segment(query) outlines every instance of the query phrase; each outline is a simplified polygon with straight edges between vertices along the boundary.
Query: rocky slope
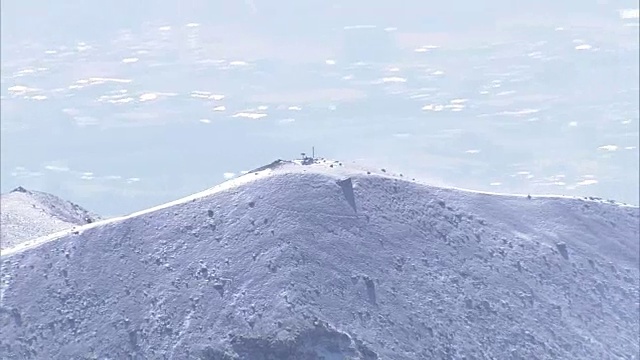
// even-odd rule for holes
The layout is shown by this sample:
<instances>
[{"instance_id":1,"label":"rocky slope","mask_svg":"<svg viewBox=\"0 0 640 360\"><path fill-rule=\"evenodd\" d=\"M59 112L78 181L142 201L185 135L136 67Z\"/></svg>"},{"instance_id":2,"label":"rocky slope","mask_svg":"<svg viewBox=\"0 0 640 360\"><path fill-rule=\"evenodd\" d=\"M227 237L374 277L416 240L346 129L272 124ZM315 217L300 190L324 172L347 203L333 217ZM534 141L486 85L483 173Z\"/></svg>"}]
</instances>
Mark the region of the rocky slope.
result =
<instances>
[{"instance_id":1,"label":"rocky slope","mask_svg":"<svg viewBox=\"0 0 640 360\"><path fill-rule=\"evenodd\" d=\"M313 164L275 163L191 197L122 218L112 219L18 245L2 253L2 272L0 358L191 359L638 359L639 208L630 206L573 198L508 196L432 187L386 174L345 168L334 162L317 161Z\"/></svg>"}]
</instances>

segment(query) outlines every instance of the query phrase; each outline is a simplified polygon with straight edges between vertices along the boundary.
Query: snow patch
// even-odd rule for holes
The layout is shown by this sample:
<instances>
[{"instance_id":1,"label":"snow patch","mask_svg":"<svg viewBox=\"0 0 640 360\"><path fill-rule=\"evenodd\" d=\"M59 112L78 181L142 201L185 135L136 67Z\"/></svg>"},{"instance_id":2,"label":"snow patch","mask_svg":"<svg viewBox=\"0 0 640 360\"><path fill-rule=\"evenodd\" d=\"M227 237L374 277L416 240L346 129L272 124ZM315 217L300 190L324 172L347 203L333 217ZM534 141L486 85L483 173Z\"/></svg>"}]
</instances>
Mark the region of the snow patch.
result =
<instances>
[{"instance_id":1,"label":"snow patch","mask_svg":"<svg viewBox=\"0 0 640 360\"><path fill-rule=\"evenodd\" d=\"M254 120L263 118L267 116L267 114L263 113L244 112L240 112L235 114L231 117L236 118L245 118L252 119Z\"/></svg>"}]
</instances>

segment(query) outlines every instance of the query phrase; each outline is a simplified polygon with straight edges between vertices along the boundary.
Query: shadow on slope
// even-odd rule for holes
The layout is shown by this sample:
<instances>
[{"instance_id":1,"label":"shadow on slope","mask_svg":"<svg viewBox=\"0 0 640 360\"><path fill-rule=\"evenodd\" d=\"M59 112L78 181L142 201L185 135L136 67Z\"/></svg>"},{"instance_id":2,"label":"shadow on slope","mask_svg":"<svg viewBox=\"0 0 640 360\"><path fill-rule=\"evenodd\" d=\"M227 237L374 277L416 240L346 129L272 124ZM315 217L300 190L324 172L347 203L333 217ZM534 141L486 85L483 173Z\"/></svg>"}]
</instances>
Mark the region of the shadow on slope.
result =
<instances>
[{"instance_id":1,"label":"shadow on slope","mask_svg":"<svg viewBox=\"0 0 640 360\"><path fill-rule=\"evenodd\" d=\"M284 360L297 360L301 359L312 360L375 360L379 359L378 355L361 342L344 333L331 328L328 324L316 321L313 327L303 331L292 339L284 339L239 336L230 338L231 351L215 350L211 347L206 347L201 356L202 360L229 360L238 359L269 360L273 359Z\"/></svg>"}]
</instances>

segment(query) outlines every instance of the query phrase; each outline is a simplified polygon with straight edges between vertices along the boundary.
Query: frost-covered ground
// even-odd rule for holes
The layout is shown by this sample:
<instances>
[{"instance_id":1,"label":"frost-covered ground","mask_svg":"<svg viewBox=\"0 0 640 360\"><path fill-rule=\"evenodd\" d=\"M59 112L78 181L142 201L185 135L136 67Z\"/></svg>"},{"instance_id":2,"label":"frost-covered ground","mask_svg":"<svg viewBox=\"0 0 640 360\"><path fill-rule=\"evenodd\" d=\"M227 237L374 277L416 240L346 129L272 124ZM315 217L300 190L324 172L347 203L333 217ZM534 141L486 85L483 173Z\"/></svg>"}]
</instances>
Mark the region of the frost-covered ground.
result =
<instances>
[{"instance_id":1,"label":"frost-covered ground","mask_svg":"<svg viewBox=\"0 0 640 360\"><path fill-rule=\"evenodd\" d=\"M0 248L4 250L25 241L50 234L59 231L99 220L97 215L75 204L48 193L18 187L10 192L0 196L0 227L1 231L0 240Z\"/></svg>"},{"instance_id":2,"label":"frost-covered ground","mask_svg":"<svg viewBox=\"0 0 640 360\"><path fill-rule=\"evenodd\" d=\"M91 224L9 248L2 255L2 277L0 358L271 359L638 359L639 208L590 199L489 194L428 186L381 169L369 171L326 160L313 164L275 163L188 198L129 216Z\"/></svg>"}]
</instances>

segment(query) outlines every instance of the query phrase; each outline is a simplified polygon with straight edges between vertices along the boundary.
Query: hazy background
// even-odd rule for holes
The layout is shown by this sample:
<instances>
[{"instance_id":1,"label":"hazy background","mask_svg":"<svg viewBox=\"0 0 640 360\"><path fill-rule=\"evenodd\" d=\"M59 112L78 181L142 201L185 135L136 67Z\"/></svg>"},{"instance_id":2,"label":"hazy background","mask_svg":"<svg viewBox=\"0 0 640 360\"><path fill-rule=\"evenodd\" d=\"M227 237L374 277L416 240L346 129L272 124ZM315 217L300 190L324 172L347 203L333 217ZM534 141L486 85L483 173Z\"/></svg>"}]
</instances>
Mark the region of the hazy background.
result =
<instances>
[{"instance_id":1,"label":"hazy background","mask_svg":"<svg viewBox=\"0 0 640 360\"><path fill-rule=\"evenodd\" d=\"M251 1L2 1L1 22L1 177L2 193L19 185L53 193L107 216L127 213L190 194L278 158L293 158L315 146L317 155L386 168L435 183L491 191L595 196L638 204L639 162L639 50L637 1L388 1L384 0L322 1L255 0Z\"/></svg>"}]
</instances>

